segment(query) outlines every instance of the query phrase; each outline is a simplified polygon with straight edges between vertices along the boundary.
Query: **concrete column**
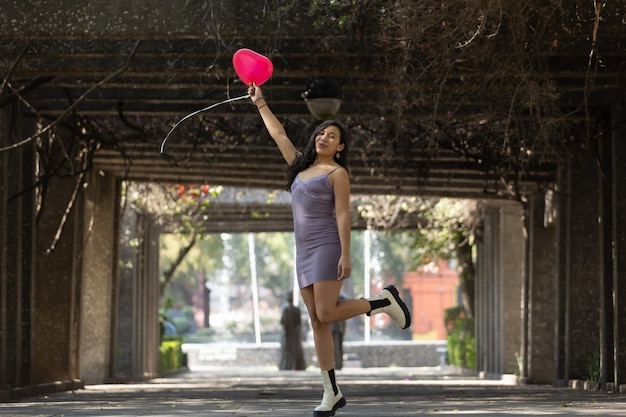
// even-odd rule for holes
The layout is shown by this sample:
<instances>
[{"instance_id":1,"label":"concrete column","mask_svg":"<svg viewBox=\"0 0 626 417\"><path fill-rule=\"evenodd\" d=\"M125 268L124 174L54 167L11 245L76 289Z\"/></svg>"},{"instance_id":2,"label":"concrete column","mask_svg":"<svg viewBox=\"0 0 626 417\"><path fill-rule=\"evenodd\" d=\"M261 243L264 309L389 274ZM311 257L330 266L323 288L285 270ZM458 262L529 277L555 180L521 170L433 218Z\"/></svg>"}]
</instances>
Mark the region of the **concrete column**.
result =
<instances>
[{"instance_id":1,"label":"concrete column","mask_svg":"<svg viewBox=\"0 0 626 417\"><path fill-rule=\"evenodd\" d=\"M502 373L511 373L521 372L518 360L522 352L522 309L523 291L525 279L525 256L526 244L524 236L523 211L521 204L512 202L500 203L500 219L498 240L499 248L499 256L501 289L502 331L502 354L500 367Z\"/></svg>"},{"instance_id":2,"label":"concrete column","mask_svg":"<svg viewBox=\"0 0 626 417\"><path fill-rule=\"evenodd\" d=\"M499 274L495 251L497 246L497 237L498 211L491 207L486 207L483 212L481 238L477 243L476 287L475 300L476 352L476 366L478 371L487 374L493 374L501 372L496 366L500 361L501 350L496 342L499 338L501 312L498 307L496 294L500 292L495 277Z\"/></svg>"},{"instance_id":3,"label":"concrete column","mask_svg":"<svg viewBox=\"0 0 626 417\"><path fill-rule=\"evenodd\" d=\"M6 336L10 346L6 353L11 368L8 383L13 386L22 386L20 367L18 365L21 361L22 349L30 347L22 345L25 328L21 323L29 317L23 317L22 300L22 290L23 278L21 268L22 246L23 242L21 234L22 218L22 200L14 197L22 190L22 180L24 173L22 167L22 153L20 148L8 152L7 158L6 205L6 224L7 244L5 248L6 252L6 293L7 297L5 301L9 320ZM12 134L11 142L21 135L21 128ZM19 121L19 113L12 116Z\"/></svg>"},{"instance_id":4,"label":"concrete column","mask_svg":"<svg viewBox=\"0 0 626 417\"><path fill-rule=\"evenodd\" d=\"M158 231L150 218L127 212L123 215L122 226L122 234L129 233L123 240L135 239L138 244L131 247L125 243L120 245L120 260L122 265L117 286L115 333L116 340L113 373L115 379L131 379L155 376L158 372L158 350L160 337L158 317L159 294L158 277Z\"/></svg>"},{"instance_id":5,"label":"concrete column","mask_svg":"<svg viewBox=\"0 0 626 417\"><path fill-rule=\"evenodd\" d=\"M19 188L16 194L9 197L11 203L19 207L16 213L19 217L19 227L16 231L14 244L18 245L17 255L16 274L19 278L20 284L18 294L20 315L16 318L21 328L18 350L19 361L16 363L20 368L19 386L25 386L30 385L32 380L31 357L32 340L34 336L32 326L32 318L34 306L33 299L35 260L34 254L35 248L35 226L36 204L35 175L36 143L33 141L19 148L18 152L20 176ZM22 119L22 138L31 135L34 130L32 120L28 122ZM14 162L14 156L8 156Z\"/></svg>"},{"instance_id":6,"label":"concrete column","mask_svg":"<svg viewBox=\"0 0 626 417\"><path fill-rule=\"evenodd\" d=\"M618 386L626 384L626 319L626 261L626 200L626 165L625 161L626 155L626 111L623 106L615 104L612 109L612 173L612 215L613 233L612 237L613 243L613 271L614 306L613 310L614 356L615 360L614 377L615 382Z\"/></svg>"},{"instance_id":7,"label":"concrete column","mask_svg":"<svg viewBox=\"0 0 626 417\"><path fill-rule=\"evenodd\" d=\"M530 384L549 384L553 382L554 372L554 337L556 314L554 306L554 300L556 293L556 282L558 275L558 264L554 255L558 254L556 219L553 215L558 215L554 194L550 191L546 193L538 193L530 196L527 224L528 224L529 253L528 277L527 300L525 304L527 309L527 329L526 376Z\"/></svg>"},{"instance_id":8,"label":"concrete column","mask_svg":"<svg viewBox=\"0 0 626 417\"><path fill-rule=\"evenodd\" d=\"M24 386L32 383L32 370L31 366L32 344L34 335L32 327L32 321L34 306L35 251L36 237L36 198L37 192L35 188L36 156L36 144L33 142L24 146L22 150L22 176L21 209L22 222L20 231L22 252L20 259L21 265L22 286L21 293L22 324L24 327L22 335L22 349L20 365L22 372L21 381ZM34 130L34 120L25 124L25 132L30 135Z\"/></svg>"},{"instance_id":9,"label":"concrete column","mask_svg":"<svg viewBox=\"0 0 626 417\"><path fill-rule=\"evenodd\" d=\"M598 162L600 173L598 186L601 196L598 203L599 207L601 231L602 238L598 241L600 256L599 282L600 302L600 377L601 389L606 390L614 383L614 368L615 364L614 351L614 304L613 291L614 287L613 276L613 226L612 165L614 157L613 152L613 133L611 129L611 119L605 119L601 134L598 134Z\"/></svg>"},{"instance_id":10,"label":"concrete column","mask_svg":"<svg viewBox=\"0 0 626 417\"><path fill-rule=\"evenodd\" d=\"M133 351L135 322L134 301L139 295L135 280L135 269L136 259L135 252L130 245L130 240L138 238L136 232L136 216L127 210L121 219L121 229L119 234L120 244L118 256L120 265L114 289L114 322L113 326L114 334L114 346L112 360L113 364L111 376L115 379L132 379L135 374L134 366L136 353Z\"/></svg>"},{"instance_id":11,"label":"concrete column","mask_svg":"<svg viewBox=\"0 0 626 417\"><path fill-rule=\"evenodd\" d=\"M566 324L567 286L569 271L568 267L570 255L569 248L570 244L569 213L570 175L569 177L570 165L570 160L565 160L560 167L558 174L556 199L559 210L557 220L557 244L558 250L556 261L558 263L556 285L556 292L554 301L555 309L554 336L554 371L553 384L557 386L566 386L568 381L566 361Z\"/></svg>"},{"instance_id":12,"label":"concrete column","mask_svg":"<svg viewBox=\"0 0 626 417\"><path fill-rule=\"evenodd\" d=\"M33 332L32 328L34 256L34 230L35 200L34 181L35 141L0 154L0 249L1 280L0 293L0 389L29 386L31 382L31 347ZM15 104L0 112L0 147L6 147L19 141L30 134L32 125L24 121L21 111L21 106Z\"/></svg>"},{"instance_id":13,"label":"concrete column","mask_svg":"<svg viewBox=\"0 0 626 417\"><path fill-rule=\"evenodd\" d=\"M560 275L558 290L558 320L562 320L558 326L556 346L558 380L583 379L589 376L588 371L590 361L599 354L600 318L599 306L601 301L599 287L600 256L598 243L601 238L601 230L598 221L600 215L597 203L601 197L598 185L597 160L589 153L580 151L572 154L565 168L562 186L562 202L564 206L560 223L560 250L564 251L559 260L563 275Z\"/></svg>"},{"instance_id":14,"label":"concrete column","mask_svg":"<svg viewBox=\"0 0 626 417\"><path fill-rule=\"evenodd\" d=\"M78 243L82 242L82 200L78 198L73 208L68 214L58 239L56 237L73 195L76 184L76 178L63 178L53 177L48 181L43 199L43 207L37 227L37 252L36 256L33 322L34 331L32 364L34 384L57 381L78 379L78 339L80 307L80 301L78 289L80 285L80 265L77 261L80 249Z\"/></svg>"},{"instance_id":15,"label":"concrete column","mask_svg":"<svg viewBox=\"0 0 626 417\"><path fill-rule=\"evenodd\" d=\"M516 372L518 368L516 357L520 354L522 346L521 340L522 294L524 275L525 242L523 235L522 210L519 204L507 202L484 202L482 238L478 246L477 274L476 281L476 332L477 368L486 378Z\"/></svg>"},{"instance_id":16,"label":"concrete column","mask_svg":"<svg viewBox=\"0 0 626 417\"><path fill-rule=\"evenodd\" d=\"M143 337L142 339L144 343L142 357L144 361L142 370L145 375L153 376L158 374L159 362L160 328L158 315L160 300L159 283L159 241L160 231L159 227L155 225L152 218L146 218L144 239L143 243L144 263L144 276L143 289L147 296L144 300L144 309L142 317L143 321Z\"/></svg>"},{"instance_id":17,"label":"concrete column","mask_svg":"<svg viewBox=\"0 0 626 417\"><path fill-rule=\"evenodd\" d=\"M0 153L0 250L0 282L0 391L6 389L9 385L9 370L8 349L11 347L10 342L6 335L8 334L9 320L7 304L8 295L7 262L7 227L7 203L6 203L8 175L8 157L7 153ZM0 110L0 146L4 147L9 144L9 114L7 110Z\"/></svg>"},{"instance_id":18,"label":"concrete column","mask_svg":"<svg viewBox=\"0 0 626 417\"><path fill-rule=\"evenodd\" d=\"M116 181L113 176L92 171L89 178L86 196L84 217L90 226L85 228L83 236L84 248L82 253L83 271L81 290L81 302L82 308L80 334L80 347L79 358L80 376L84 383L89 384L107 382L110 370L111 343L112 293L113 279L117 272L116 244L118 236L116 232L118 196Z\"/></svg>"}]
</instances>

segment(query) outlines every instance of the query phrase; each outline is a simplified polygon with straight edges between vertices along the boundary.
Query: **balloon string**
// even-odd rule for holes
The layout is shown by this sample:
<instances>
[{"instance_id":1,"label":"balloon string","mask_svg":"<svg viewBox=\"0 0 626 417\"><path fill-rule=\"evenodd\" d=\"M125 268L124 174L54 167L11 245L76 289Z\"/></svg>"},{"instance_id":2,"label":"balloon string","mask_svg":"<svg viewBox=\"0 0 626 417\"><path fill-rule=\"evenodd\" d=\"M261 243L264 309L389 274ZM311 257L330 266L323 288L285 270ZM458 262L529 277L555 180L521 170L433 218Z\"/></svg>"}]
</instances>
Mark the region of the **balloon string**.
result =
<instances>
[{"instance_id":1,"label":"balloon string","mask_svg":"<svg viewBox=\"0 0 626 417\"><path fill-rule=\"evenodd\" d=\"M202 112L207 111L220 105L235 101L245 99L251 96L247 94L245 95L228 99L211 105L209 106L193 112L189 114L181 119L173 126L164 139L161 144L160 150L161 154L165 154L165 145L173 131L183 122L188 119Z\"/></svg>"}]
</instances>

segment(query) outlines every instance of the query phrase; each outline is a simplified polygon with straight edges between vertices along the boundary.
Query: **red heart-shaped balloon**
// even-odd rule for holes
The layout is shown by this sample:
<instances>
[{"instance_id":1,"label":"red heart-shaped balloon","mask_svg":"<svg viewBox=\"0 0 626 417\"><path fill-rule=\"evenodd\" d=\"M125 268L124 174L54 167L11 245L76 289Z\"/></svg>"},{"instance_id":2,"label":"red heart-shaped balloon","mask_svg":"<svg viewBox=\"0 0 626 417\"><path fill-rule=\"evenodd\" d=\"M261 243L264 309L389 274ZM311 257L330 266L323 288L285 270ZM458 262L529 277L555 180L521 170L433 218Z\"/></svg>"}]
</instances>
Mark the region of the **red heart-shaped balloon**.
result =
<instances>
[{"instance_id":1,"label":"red heart-shaped balloon","mask_svg":"<svg viewBox=\"0 0 626 417\"><path fill-rule=\"evenodd\" d=\"M273 71L273 64L268 58L249 49L243 48L235 52L233 56L233 66L238 76L245 85L250 85L254 83L259 86L266 82L272 75Z\"/></svg>"}]
</instances>

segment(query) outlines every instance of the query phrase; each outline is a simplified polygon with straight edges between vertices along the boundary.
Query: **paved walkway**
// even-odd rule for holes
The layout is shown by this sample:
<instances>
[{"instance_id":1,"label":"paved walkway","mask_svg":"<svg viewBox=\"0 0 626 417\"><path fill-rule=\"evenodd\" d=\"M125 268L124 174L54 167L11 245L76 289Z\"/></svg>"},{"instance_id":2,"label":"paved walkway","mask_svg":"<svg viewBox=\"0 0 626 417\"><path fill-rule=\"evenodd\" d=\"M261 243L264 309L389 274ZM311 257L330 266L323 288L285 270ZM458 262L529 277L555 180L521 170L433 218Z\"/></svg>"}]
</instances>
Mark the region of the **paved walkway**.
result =
<instances>
[{"instance_id":1,"label":"paved walkway","mask_svg":"<svg viewBox=\"0 0 626 417\"><path fill-rule=\"evenodd\" d=\"M294 372L279 371L270 368L202 368L147 382L127 384L93 385L79 391L59 393L7 403L0 403L0 416L31 417L56 416L61 417L96 416L117 417L140 416L228 416L249 417L258 416L287 417L312 416L312 410L321 400L321 385L317 370ZM399 368L359 369L355 368L338 371L338 379L348 405L336 413L338 417L388 417L433 414L438 416L467 415L511 416L520 414L540 416L581 416L585 415L622 416L626 415L626 395L558 388L547 386L512 386L503 381L488 381L452 375L437 368Z\"/></svg>"}]
</instances>

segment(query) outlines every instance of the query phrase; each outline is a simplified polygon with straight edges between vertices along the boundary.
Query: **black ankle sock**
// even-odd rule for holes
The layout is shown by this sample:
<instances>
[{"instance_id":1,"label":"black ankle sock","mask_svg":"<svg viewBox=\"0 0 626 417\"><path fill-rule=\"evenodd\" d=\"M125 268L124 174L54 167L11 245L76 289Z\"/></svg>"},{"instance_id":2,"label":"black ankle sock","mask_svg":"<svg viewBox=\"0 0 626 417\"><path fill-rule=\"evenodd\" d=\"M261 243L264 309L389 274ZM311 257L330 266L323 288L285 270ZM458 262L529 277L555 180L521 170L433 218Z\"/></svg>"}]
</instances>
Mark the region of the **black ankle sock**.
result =
<instances>
[{"instance_id":1,"label":"black ankle sock","mask_svg":"<svg viewBox=\"0 0 626 417\"><path fill-rule=\"evenodd\" d=\"M335 371L334 369L330 369L328 372L330 381L333 388L334 394L337 395L339 391L336 384Z\"/></svg>"},{"instance_id":2,"label":"black ankle sock","mask_svg":"<svg viewBox=\"0 0 626 417\"><path fill-rule=\"evenodd\" d=\"M369 300L371 310L375 310L376 309L385 307L390 305L391 301L390 300L385 298L386 299L383 299Z\"/></svg>"}]
</instances>

